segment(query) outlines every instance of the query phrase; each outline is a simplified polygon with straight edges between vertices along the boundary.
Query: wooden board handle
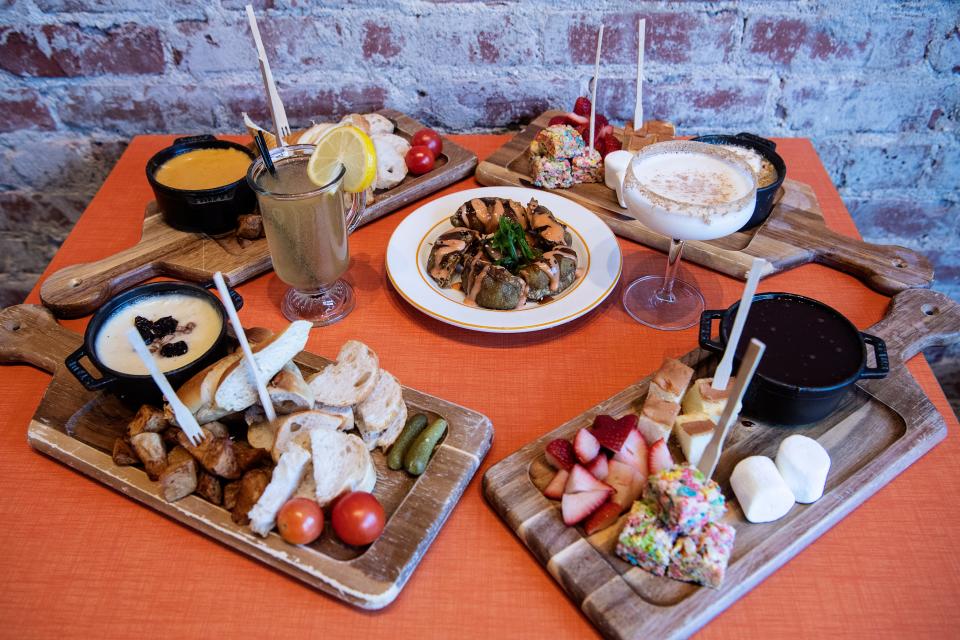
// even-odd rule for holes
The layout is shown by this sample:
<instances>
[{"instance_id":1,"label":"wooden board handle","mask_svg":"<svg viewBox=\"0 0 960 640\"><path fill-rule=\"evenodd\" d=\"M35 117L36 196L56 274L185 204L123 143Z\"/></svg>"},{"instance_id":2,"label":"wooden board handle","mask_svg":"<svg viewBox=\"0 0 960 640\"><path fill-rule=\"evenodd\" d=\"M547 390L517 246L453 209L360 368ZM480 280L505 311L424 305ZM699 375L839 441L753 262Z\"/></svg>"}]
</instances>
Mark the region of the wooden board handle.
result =
<instances>
[{"instance_id":1,"label":"wooden board handle","mask_svg":"<svg viewBox=\"0 0 960 640\"><path fill-rule=\"evenodd\" d=\"M888 295L892 295L908 289L929 287L934 279L934 270L929 260L921 254L902 246L873 244L847 237L824 228L823 232L823 246L817 249L815 261L830 267L855 275L876 291Z\"/></svg>"},{"instance_id":2,"label":"wooden board handle","mask_svg":"<svg viewBox=\"0 0 960 640\"><path fill-rule=\"evenodd\" d=\"M86 315L108 301L111 297L160 273L156 261L161 257L145 251L138 245L99 261L72 265L53 273L41 284L40 295L42 302L53 309L60 317L74 318Z\"/></svg>"},{"instance_id":3,"label":"wooden board handle","mask_svg":"<svg viewBox=\"0 0 960 640\"><path fill-rule=\"evenodd\" d=\"M39 305L16 305L0 310L0 363L6 364L25 363L33 365L52 374L60 367L64 365L64 359L79 347L82 342L81 336L59 325L50 311Z\"/></svg>"},{"instance_id":4,"label":"wooden board handle","mask_svg":"<svg viewBox=\"0 0 960 640\"><path fill-rule=\"evenodd\" d=\"M921 289L909 289L898 294L891 300L886 316L867 331L885 340L889 356L896 362L904 362L928 347L953 344L960 341L960 306L949 297L936 291Z\"/></svg>"}]
</instances>

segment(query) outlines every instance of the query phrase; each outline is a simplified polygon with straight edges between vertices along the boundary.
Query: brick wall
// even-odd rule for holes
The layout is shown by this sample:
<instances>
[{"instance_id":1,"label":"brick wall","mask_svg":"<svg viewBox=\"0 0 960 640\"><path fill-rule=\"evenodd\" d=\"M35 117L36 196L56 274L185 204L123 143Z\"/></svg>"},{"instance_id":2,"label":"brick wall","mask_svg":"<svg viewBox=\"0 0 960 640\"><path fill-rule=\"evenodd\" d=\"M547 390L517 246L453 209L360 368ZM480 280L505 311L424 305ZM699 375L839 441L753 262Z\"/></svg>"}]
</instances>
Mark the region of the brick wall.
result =
<instances>
[{"instance_id":1,"label":"brick wall","mask_svg":"<svg viewBox=\"0 0 960 640\"><path fill-rule=\"evenodd\" d=\"M601 110L619 121L632 115L637 16L648 18L645 114L675 121L682 133L749 130L768 136L811 136L863 234L872 241L904 244L925 251L937 264L938 287L960 300L960 137L960 11L956 2L884 1L634 2L616 0L588 3L542 0L486 2L259 0L256 4L268 51L292 123L384 106L395 107L447 131L483 131L516 127L547 107L568 105L587 88L598 24L605 24L604 74L599 99ZM266 111L241 0L0 0L0 304L12 303L27 292L132 135L148 132L238 131L243 109L265 123ZM941 357L941 367L960 394L960 351Z\"/></svg>"}]
</instances>

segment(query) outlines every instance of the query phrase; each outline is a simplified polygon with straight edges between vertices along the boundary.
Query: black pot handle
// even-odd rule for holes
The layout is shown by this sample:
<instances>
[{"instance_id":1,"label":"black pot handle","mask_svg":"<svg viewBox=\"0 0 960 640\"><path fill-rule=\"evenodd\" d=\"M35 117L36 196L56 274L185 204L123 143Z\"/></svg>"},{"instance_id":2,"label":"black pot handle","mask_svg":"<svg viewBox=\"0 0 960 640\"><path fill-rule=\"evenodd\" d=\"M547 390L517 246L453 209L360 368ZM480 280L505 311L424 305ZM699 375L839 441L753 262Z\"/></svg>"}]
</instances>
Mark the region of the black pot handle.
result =
<instances>
[{"instance_id":1,"label":"black pot handle","mask_svg":"<svg viewBox=\"0 0 960 640\"><path fill-rule=\"evenodd\" d=\"M207 142L216 140L215 136L208 134L189 136L174 139L173 145L189 144L201 142Z\"/></svg>"},{"instance_id":2,"label":"black pot handle","mask_svg":"<svg viewBox=\"0 0 960 640\"><path fill-rule=\"evenodd\" d=\"M864 343L872 347L874 352L876 363L875 367L864 366L859 379L872 379L883 378L887 376L889 372L889 359L884 339L862 332L860 334Z\"/></svg>"},{"instance_id":3,"label":"black pot handle","mask_svg":"<svg viewBox=\"0 0 960 640\"><path fill-rule=\"evenodd\" d=\"M762 146L771 150L771 151L776 149L776 143L771 140L756 135L748 132L740 132L734 137L749 141Z\"/></svg>"},{"instance_id":4,"label":"black pot handle","mask_svg":"<svg viewBox=\"0 0 960 640\"><path fill-rule=\"evenodd\" d=\"M234 306L237 311L243 308L244 301L241 295L234 289L227 284L227 289ZM216 289L215 283L212 280L201 285L207 289Z\"/></svg>"},{"instance_id":5,"label":"black pot handle","mask_svg":"<svg viewBox=\"0 0 960 640\"><path fill-rule=\"evenodd\" d=\"M723 353L725 349L725 345L711 339L713 320L719 320L723 318L726 310L706 310L701 313L699 336L699 343L700 347L708 351L719 354Z\"/></svg>"},{"instance_id":6,"label":"black pot handle","mask_svg":"<svg viewBox=\"0 0 960 640\"><path fill-rule=\"evenodd\" d=\"M100 378L94 378L92 374L87 371L79 361L87 355L83 345L65 359L65 364L67 368L78 380L85 388L91 391L95 391L104 387L115 381L114 377L105 375Z\"/></svg>"}]
</instances>

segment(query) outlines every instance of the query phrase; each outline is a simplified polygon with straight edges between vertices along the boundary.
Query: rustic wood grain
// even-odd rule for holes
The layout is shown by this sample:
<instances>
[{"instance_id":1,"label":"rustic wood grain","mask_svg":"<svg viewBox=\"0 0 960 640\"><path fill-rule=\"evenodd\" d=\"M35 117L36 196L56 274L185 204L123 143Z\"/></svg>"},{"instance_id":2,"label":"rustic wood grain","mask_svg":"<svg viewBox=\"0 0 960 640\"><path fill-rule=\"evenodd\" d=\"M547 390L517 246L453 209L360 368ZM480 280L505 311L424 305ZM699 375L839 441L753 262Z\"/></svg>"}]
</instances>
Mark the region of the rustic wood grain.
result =
<instances>
[{"instance_id":1,"label":"rustic wood grain","mask_svg":"<svg viewBox=\"0 0 960 640\"><path fill-rule=\"evenodd\" d=\"M684 258L734 277L745 280L754 256L770 262L762 276L771 275L806 263L817 262L854 275L879 292L890 295L909 288L928 288L933 280L933 268L927 258L905 247L867 243L835 233L826 227L820 207L810 187L788 178L784 183L780 200L765 223L756 228L713 241L687 241L684 247ZM537 118L526 128L478 166L475 178L482 184L533 187L526 150L535 136L560 111L548 111ZM602 184L580 184L568 189L550 190L584 205L599 215L616 234L662 251L669 249L670 239L651 231L631 217L618 204L614 192Z\"/></svg>"},{"instance_id":2,"label":"rustic wood grain","mask_svg":"<svg viewBox=\"0 0 960 640\"><path fill-rule=\"evenodd\" d=\"M563 526L558 502L547 499L540 493L554 473L543 457L544 446L555 437L571 438L579 428L590 425L597 414L621 415L636 411L646 394L650 375L524 447L487 470L482 488L490 504L603 634L610 638L686 638L777 569L945 437L947 425L902 363L923 348L960 341L960 307L946 296L929 290L907 290L894 297L885 318L867 331L887 341L892 367L887 379L862 381L836 412L820 423L798 428L773 427L744 415L732 429L714 476L728 497L733 496L728 479L736 462L749 455L775 456L780 441L788 434L800 433L816 439L829 451L832 463L823 498L810 505L796 504L784 518L771 524L747 523L735 500L729 500L725 521L737 528L736 541L723 586L716 590L650 575L620 560L613 551L621 523L587 538L580 527ZM698 348L680 359L695 368L699 377L711 373L716 359ZM675 461L684 459L674 441L672 448Z\"/></svg>"},{"instance_id":3,"label":"rustic wood grain","mask_svg":"<svg viewBox=\"0 0 960 640\"><path fill-rule=\"evenodd\" d=\"M157 276L166 276L196 282L209 281L217 270L221 271L230 284L235 286L272 268L267 241L263 238L253 241L240 241L232 234L214 238L202 234L179 231L166 225L158 211L149 209L144 222L141 242L136 245L99 261L68 266L50 275L42 284L40 290L41 301L59 317L70 318L87 315L123 290ZM475 154L444 137L444 148L434 170L421 176L408 175L399 185L376 194L375 202L366 207L362 224L368 223L470 175L478 162ZM378 112L394 122L398 134L408 139L425 125L395 110L385 109Z\"/></svg>"},{"instance_id":4,"label":"rustic wood grain","mask_svg":"<svg viewBox=\"0 0 960 640\"><path fill-rule=\"evenodd\" d=\"M431 418L442 416L449 422L448 431L423 474L416 478L387 468L383 452L373 452L378 478L374 492L389 518L382 536L365 550L347 546L328 533L311 545L288 545L274 532L264 539L233 523L229 512L194 495L170 504L159 495L159 484L149 480L141 468L114 466L110 453L114 439L123 433L135 410L108 393L88 393L65 368L62 360L82 343L81 336L58 325L50 311L39 305L20 305L0 310L0 363L29 363L54 375L28 428L27 439L34 448L184 524L342 600L362 608L377 609L387 606L398 595L456 504L490 447L493 428L488 418L476 412L405 386L403 392L409 413L424 412ZM306 375L322 368L330 361L320 356L304 352L294 359Z\"/></svg>"}]
</instances>

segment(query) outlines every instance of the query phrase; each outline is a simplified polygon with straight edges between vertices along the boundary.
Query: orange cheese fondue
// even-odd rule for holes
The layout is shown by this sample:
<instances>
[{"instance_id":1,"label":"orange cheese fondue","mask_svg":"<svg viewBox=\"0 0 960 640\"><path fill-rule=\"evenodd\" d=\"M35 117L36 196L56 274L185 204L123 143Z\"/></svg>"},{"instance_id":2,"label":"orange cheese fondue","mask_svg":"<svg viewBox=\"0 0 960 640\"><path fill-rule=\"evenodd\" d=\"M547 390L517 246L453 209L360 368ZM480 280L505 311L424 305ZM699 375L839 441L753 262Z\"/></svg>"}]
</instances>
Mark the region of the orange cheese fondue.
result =
<instances>
[{"instance_id":1,"label":"orange cheese fondue","mask_svg":"<svg viewBox=\"0 0 960 640\"><path fill-rule=\"evenodd\" d=\"M154 177L160 183L168 187L183 190L200 190L221 187L232 183L242 178L246 173L252 161L248 155L237 149L210 149L195 149L176 156L162 164L156 172Z\"/></svg>"}]
</instances>

